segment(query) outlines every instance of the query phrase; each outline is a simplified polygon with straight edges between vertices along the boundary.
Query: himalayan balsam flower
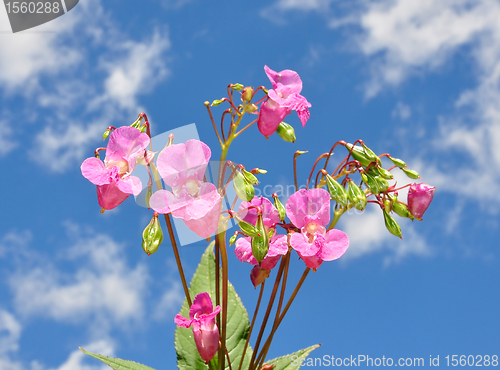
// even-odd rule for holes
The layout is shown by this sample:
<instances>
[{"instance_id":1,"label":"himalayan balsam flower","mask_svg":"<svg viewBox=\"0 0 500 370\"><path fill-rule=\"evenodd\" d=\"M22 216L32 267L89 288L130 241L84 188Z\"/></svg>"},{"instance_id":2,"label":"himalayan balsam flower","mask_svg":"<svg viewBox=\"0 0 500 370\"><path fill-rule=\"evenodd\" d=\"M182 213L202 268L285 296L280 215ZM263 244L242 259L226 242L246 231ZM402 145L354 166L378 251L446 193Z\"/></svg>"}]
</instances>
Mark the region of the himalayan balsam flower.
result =
<instances>
[{"instance_id":1,"label":"himalayan balsam flower","mask_svg":"<svg viewBox=\"0 0 500 370\"><path fill-rule=\"evenodd\" d=\"M262 197L254 197L251 202L242 202L239 208L239 212L251 206L259 206L262 211L263 222L265 229L268 234L271 229L275 231L275 224L279 222L279 212L269 200L261 196ZM270 239L268 253L260 265L263 270L270 270L274 268L282 255L285 255L288 251L287 236L274 234ZM252 253L251 240L250 236L244 238L239 238L236 242L235 252L238 259L242 262L247 262L253 265L259 264ZM257 209L251 208L246 213L243 220L255 226L257 219ZM256 274L256 271L252 273Z\"/></svg>"},{"instance_id":2,"label":"himalayan balsam flower","mask_svg":"<svg viewBox=\"0 0 500 370\"><path fill-rule=\"evenodd\" d=\"M300 93L302 89L302 82L299 76L295 71L285 70L278 73L265 66L265 71L272 84L273 89L268 91L268 97L261 106L258 121L258 128L262 134L268 136L274 133L279 125L283 120L292 110L296 111L303 126L305 126L310 114L308 109L312 105Z\"/></svg>"},{"instance_id":3,"label":"himalayan balsam flower","mask_svg":"<svg viewBox=\"0 0 500 370\"><path fill-rule=\"evenodd\" d=\"M429 206L433 198L435 190L435 186L431 186L425 183L417 184L415 183L410 186L408 193L408 209L413 216L418 219L421 219L423 215Z\"/></svg>"},{"instance_id":4,"label":"himalayan balsam flower","mask_svg":"<svg viewBox=\"0 0 500 370\"><path fill-rule=\"evenodd\" d=\"M221 197L213 184L203 181L206 168L212 155L210 149L207 145L200 141L192 139L183 144L177 144L166 147L160 154L157 161L158 170L165 183L172 188L172 191L160 190L154 193L150 199L150 207L160 213L172 213L173 217L181 218L189 228L201 237L205 238L213 234L217 229L220 212Z\"/></svg>"},{"instance_id":5,"label":"himalayan balsam flower","mask_svg":"<svg viewBox=\"0 0 500 370\"><path fill-rule=\"evenodd\" d=\"M208 293L204 292L196 295L190 308L189 315L190 319L185 318L177 313L174 320L178 326L188 328L192 325L195 343L198 351L202 359L207 362L211 360L217 352L219 348L219 332L215 320L216 315L220 312L221 307L217 306L214 312L212 302Z\"/></svg>"},{"instance_id":6,"label":"himalayan balsam flower","mask_svg":"<svg viewBox=\"0 0 500 370\"><path fill-rule=\"evenodd\" d=\"M112 132L109 139L104 162L94 157L88 158L82 163L81 168L83 176L97 186L98 201L100 206L107 210L113 209L123 202L130 194L138 195L142 189L142 184L139 178L131 175L135 167L137 158L144 156L145 149L150 140L147 134L141 133L138 129L131 127L120 127Z\"/></svg>"},{"instance_id":7,"label":"himalayan balsam flower","mask_svg":"<svg viewBox=\"0 0 500 370\"><path fill-rule=\"evenodd\" d=\"M302 232L291 234L290 243L304 261L306 265L314 270L321 265L323 261L329 261L337 259L343 255L349 246L349 241L347 236L344 232L334 229L327 232L325 226L330 222L330 195L326 190L313 188L308 190L303 189L291 195L286 205L286 212L291 222Z\"/></svg>"}]
</instances>

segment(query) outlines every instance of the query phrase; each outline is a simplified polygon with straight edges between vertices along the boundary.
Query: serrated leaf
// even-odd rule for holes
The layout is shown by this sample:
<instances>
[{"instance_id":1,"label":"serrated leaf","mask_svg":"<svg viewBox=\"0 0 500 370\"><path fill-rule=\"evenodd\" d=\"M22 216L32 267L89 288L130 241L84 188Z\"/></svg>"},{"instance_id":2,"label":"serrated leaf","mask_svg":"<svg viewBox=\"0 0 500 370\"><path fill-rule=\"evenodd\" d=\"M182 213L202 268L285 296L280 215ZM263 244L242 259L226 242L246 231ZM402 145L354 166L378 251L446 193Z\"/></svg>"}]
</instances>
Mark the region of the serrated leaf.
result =
<instances>
[{"instance_id":1,"label":"serrated leaf","mask_svg":"<svg viewBox=\"0 0 500 370\"><path fill-rule=\"evenodd\" d=\"M276 366L273 370L295 370L300 366L300 362L303 357L304 361L310 353L315 349L321 346L321 344L317 344L307 348L303 349L291 354L273 359L266 362L263 364L271 364Z\"/></svg>"},{"instance_id":2,"label":"serrated leaf","mask_svg":"<svg viewBox=\"0 0 500 370\"><path fill-rule=\"evenodd\" d=\"M95 358L99 360L116 370L154 370L153 368L131 361L117 358L113 358L89 352L80 347L80 350L86 354Z\"/></svg>"},{"instance_id":3,"label":"serrated leaf","mask_svg":"<svg viewBox=\"0 0 500 370\"><path fill-rule=\"evenodd\" d=\"M248 314L240 299L231 283L229 283L228 290L228 299L227 332L226 345L232 365L233 370L238 368L241 357L248 333L249 329L249 321ZM175 333L175 347L177 354L177 364L179 369L184 370L205 370L209 368L200 357L194 341L192 329L188 328L177 327ZM202 257L201 261L191 281L189 290L192 300L198 294L202 292L208 292L215 307L215 257L213 253L214 242L211 242ZM247 369L252 355L252 349L248 345L243 364L242 369ZM185 299L183 305L179 314L185 317L189 317L189 308ZM230 369L226 358L225 368ZM222 270L219 275L222 276Z\"/></svg>"}]
</instances>

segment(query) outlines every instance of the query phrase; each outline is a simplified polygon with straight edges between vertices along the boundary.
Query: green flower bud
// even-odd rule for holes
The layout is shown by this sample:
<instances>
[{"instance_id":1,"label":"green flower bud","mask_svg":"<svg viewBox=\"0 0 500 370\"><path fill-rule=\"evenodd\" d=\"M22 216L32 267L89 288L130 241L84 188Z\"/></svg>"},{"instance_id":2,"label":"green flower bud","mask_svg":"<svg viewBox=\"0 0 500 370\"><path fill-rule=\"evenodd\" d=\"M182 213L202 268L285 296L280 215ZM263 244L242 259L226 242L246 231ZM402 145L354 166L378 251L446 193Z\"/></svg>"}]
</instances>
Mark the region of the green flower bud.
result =
<instances>
[{"instance_id":1,"label":"green flower bud","mask_svg":"<svg viewBox=\"0 0 500 370\"><path fill-rule=\"evenodd\" d=\"M285 208L281 202L276 194L273 194L274 201L274 205L276 209L277 209L279 213L279 217L280 221L284 221L286 213L286 209Z\"/></svg>"},{"instance_id":2,"label":"green flower bud","mask_svg":"<svg viewBox=\"0 0 500 370\"><path fill-rule=\"evenodd\" d=\"M327 185L328 190L330 195L333 200L345 207L348 205L348 195L344 187L337 182L333 177L328 174L325 174Z\"/></svg>"},{"instance_id":3,"label":"green flower bud","mask_svg":"<svg viewBox=\"0 0 500 370\"><path fill-rule=\"evenodd\" d=\"M244 107L244 111L248 113L252 113L256 111L259 108L254 104L246 104Z\"/></svg>"},{"instance_id":4,"label":"green flower bud","mask_svg":"<svg viewBox=\"0 0 500 370\"><path fill-rule=\"evenodd\" d=\"M240 91L245 87L241 84L237 83L235 84L231 84L231 88L232 88L237 91Z\"/></svg>"},{"instance_id":5,"label":"green flower bud","mask_svg":"<svg viewBox=\"0 0 500 370\"><path fill-rule=\"evenodd\" d=\"M378 183L375 179L370 173L364 172L361 175L362 180L365 184L370 192L375 195L380 193L380 189Z\"/></svg>"},{"instance_id":6,"label":"green flower bud","mask_svg":"<svg viewBox=\"0 0 500 370\"><path fill-rule=\"evenodd\" d=\"M293 127L285 122L281 122L278 126L277 130L276 131L278 134L284 141L294 143L296 139L295 133Z\"/></svg>"},{"instance_id":7,"label":"green flower bud","mask_svg":"<svg viewBox=\"0 0 500 370\"><path fill-rule=\"evenodd\" d=\"M267 172L267 170L256 168L253 170L252 171L253 173L258 174L266 174Z\"/></svg>"},{"instance_id":8,"label":"green flower bud","mask_svg":"<svg viewBox=\"0 0 500 370\"><path fill-rule=\"evenodd\" d=\"M111 132L111 131L112 130L108 129L104 132L103 137L103 141L107 139L109 136Z\"/></svg>"},{"instance_id":9,"label":"green flower bud","mask_svg":"<svg viewBox=\"0 0 500 370\"><path fill-rule=\"evenodd\" d=\"M384 192L388 190L389 189L389 185L387 181L383 177L379 176L375 176L374 178L375 182L376 180L377 186L380 192Z\"/></svg>"},{"instance_id":10,"label":"green flower bud","mask_svg":"<svg viewBox=\"0 0 500 370\"><path fill-rule=\"evenodd\" d=\"M390 156L387 157L395 164L393 165L395 165L400 168L404 168L406 167L406 163L402 160L397 158L394 158Z\"/></svg>"},{"instance_id":11,"label":"green flower bud","mask_svg":"<svg viewBox=\"0 0 500 370\"><path fill-rule=\"evenodd\" d=\"M262 218L262 213L257 218L256 227L261 235L261 236L252 237L251 240L252 253L255 259L260 263L262 262L267 254L269 247L269 237L265 229Z\"/></svg>"},{"instance_id":12,"label":"green flower bud","mask_svg":"<svg viewBox=\"0 0 500 370\"><path fill-rule=\"evenodd\" d=\"M253 185L258 185L258 180L253 174L249 172L244 169L242 169L242 172L247 182Z\"/></svg>"},{"instance_id":13,"label":"green flower bud","mask_svg":"<svg viewBox=\"0 0 500 370\"><path fill-rule=\"evenodd\" d=\"M349 151L350 152L353 159L357 160L362 166L367 167L371 164L369 163L375 162L375 160L371 160L362 147L358 146L353 146L352 144L348 143L347 142L346 147Z\"/></svg>"},{"instance_id":14,"label":"green flower bud","mask_svg":"<svg viewBox=\"0 0 500 370\"><path fill-rule=\"evenodd\" d=\"M393 174L387 170L383 168L379 167L377 169L380 175L383 179L389 180L393 179Z\"/></svg>"},{"instance_id":15,"label":"green flower bud","mask_svg":"<svg viewBox=\"0 0 500 370\"><path fill-rule=\"evenodd\" d=\"M388 214L391 210L391 206L392 204L390 200L386 199L384 202L384 209Z\"/></svg>"},{"instance_id":16,"label":"green flower bud","mask_svg":"<svg viewBox=\"0 0 500 370\"><path fill-rule=\"evenodd\" d=\"M414 219L413 215L410 213L406 205L398 202L396 197L396 199L394 199L392 206L392 210L399 216L404 218L408 218L412 220Z\"/></svg>"},{"instance_id":17,"label":"green flower bud","mask_svg":"<svg viewBox=\"0 0 500 370\"><path fill-rule=\"evenodd\" d=\"M369 148L363 143L361 144L368 159L369 159L373 162L375 162L380 165L381 163L381 161L379 157Z\"/></svg>"},{"instance_id":18,"label":"green flower bud","mask_svg":"<svg viewBox=\"0 0 500 370\"><path fill-rule=\"evenodd\" d=\"M253 88L251 87L245 87L242 92L241 95L241 97L242 101L247 102L248 102L252 99L253 93Z\"/></svg>"},{"instance_id":19,"label":"green flower bud","mask_svg":"<svg viewBox=\"0 0 500 370\"><path fill-rule=\"evenodd\" d=\"M409 178L414 179L419 179L420 177L418 173L416 171L408 169L409 168L401 168L402 170Z\"/></svg>"},{"instance_id":20,"label":"green flower bud","mask_svg":"<svg viewBox=\"0 0 500 370\"><path fill-rule=\"evenodd\" d=\"M217 106L223 103L223 100L222 99L220 100L217 99L213 101L211 105L213 106Z\"/></svg>"},{"instance_id":21,"label":"green flower bud","mask_svg":"<svg viewBox=\"0 0 500 370\"><path fill-rule=\"evenodd\" d=\"M139 117L135 122L130 125L130 127L134 127L139 129L141 125L141 123L142 117Z\"/></svg>"},{"instance_id":22,"label":"green flower bud","mask_svg":"<svg viewBox=\"0 0 500 370\"><path fill-rule=\"evenodd\" d=\"M400 228L396 221L384 210L383 211L385 224L390 233L402 239L401 229Z\"/></svg>"},{"instance_id":23,"label":"green flower bud","mask_svg":"<svg viewBox=\"0 0 500 370\"><path fill-rule=\"evenodd\" d=\"M365 208L367 203L367 199L365 193L351 180L350 179L348 186L348 190L347 190L349 202L350 201L356 209L363 211Z\"/></svg>"},{"instance_id":24,"label":"green flower bud","mask_svg":"<svg viewBox=\"0 0 500 370\"><path fill-rule=\"evenodd\" d=\"M236 170L233 176L233 187L238 197L239 198L244 201L251 201L255 194L255 190L252 184L248 183L242 173L238 170Z\"/></svg>"},{"instance_id":25,"label":"green flower bud","mask_svg":"<svg viewBox=\"0 0 500 370\"><path fill-rule=\"evenodd\" d=\"M251 224L244 221L239 221L238 224L242 232L247 235L251 237L254 237L259 236L260 232L259 231L256 227Z\"/></svg>"},{"instance_id":26,"label":"green flower bud","mask_svg":"<svg viewBox=\"0 0 500 370\"><path fill-rule=\"evenodd\" d=\"M148 256L156 252L163 240L163 235L160 224L158 218L158 213L155 212L148 226L144 230L142 236L142 247L144 251Z\"/></svg>"},{"instance_id":27,"label":"green flower bud","mask_svg":"<svg viewBox=\"0 0 500 370\"><path fill-rule=\"evenodd\" d=\"M237 233L235 233L229 240L229 245L233 245L235 242L237 237Z\"/></svg>"}]
</instances>

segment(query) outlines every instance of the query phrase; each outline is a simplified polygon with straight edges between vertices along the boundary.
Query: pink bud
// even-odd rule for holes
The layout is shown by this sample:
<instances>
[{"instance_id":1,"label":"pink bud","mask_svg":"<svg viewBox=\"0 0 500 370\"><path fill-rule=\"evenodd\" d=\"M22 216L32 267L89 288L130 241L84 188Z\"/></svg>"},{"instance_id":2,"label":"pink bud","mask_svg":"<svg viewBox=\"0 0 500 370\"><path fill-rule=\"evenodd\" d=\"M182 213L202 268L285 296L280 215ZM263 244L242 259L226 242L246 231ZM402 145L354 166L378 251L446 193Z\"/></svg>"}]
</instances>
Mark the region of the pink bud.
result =
<instances>
[{"instance_id":1,"label":"pink bud","mask_svg":"<svg viewBox=\"0 0 500 370\"><path fill-rule=\"evenodd\" d=\"M253 284L255 288L261 284L268 278L270 274L270 270L267 270L262 268L258 265L257 265L252 268L250 276L252 283Z\"/></svg>"},{"instance_id":2,"label":"pink bud","mask_svg":"<svg viewBox=\"0 0 500 370\"><path fill-rule=\"evenodd\" d=\"M408 209L413 216L418 219L422 219L421 218L429 206L434 196L435 186L431 186L422 182L421 184L412 184L409 189L408 194Z\"/></svg>"},{"instance_id":3,"label":"pink bud","mask_svg":"<svg viewBox=\"0 0 500 370\"><path fill-rule=\"evenodd\" d=\"M195 343L201 358L207 362L213 358L219 349L219 332L215 320L216 315L220 312L221 309L219 305L213 311L213 305L210 297L208 293L205 292L197 294L189 311L190 320L178 314L175 318L175 323L179 326L187 328L192 325Z\"/></svg>"}]
</instances>

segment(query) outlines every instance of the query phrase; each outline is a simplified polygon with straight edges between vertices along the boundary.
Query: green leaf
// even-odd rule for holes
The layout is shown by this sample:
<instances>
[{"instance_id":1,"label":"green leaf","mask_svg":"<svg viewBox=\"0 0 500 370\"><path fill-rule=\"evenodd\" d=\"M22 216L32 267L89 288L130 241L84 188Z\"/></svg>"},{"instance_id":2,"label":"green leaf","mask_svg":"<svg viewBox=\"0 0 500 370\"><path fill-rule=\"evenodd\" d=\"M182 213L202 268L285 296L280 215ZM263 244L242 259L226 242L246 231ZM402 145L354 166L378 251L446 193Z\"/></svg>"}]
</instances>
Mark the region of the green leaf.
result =
<instances>
[{"instance_id":1,"label":"green leaf","mask_svg":"<svg viewBox=\"0 0 500 370\"><path fill-rule=\"evenodd\" d=\"M249 321L248 314L233 286L229 282L228 291L228 298L227 331L226 346L233 369L237 369L239 365L248 334L249 328ZM177 327L175 334L175 347L177 354L178 363L178 368L182 370L204 370L209 368L199 356L194 340L192 329L188 328ZM190 283L190 295L192 300L198 294L202 292L208 292L215 306L215 257L213 253L214 243L212 241L203 255L200 263ZM252 355L252 349L248 346L243 363L242 369L247 369ZM186 299L179 314L185 317L189 317L189 309ZM225 368L230 369L226 358ZM219 275L222 277L222 270Z\"/></svg>"},{"instance_id":2,"label":"green leaf","mask_svg":"<svg viewBox=\"0 0 500 370\"><path fill-rule=\"evenodd\" d=\"M115 358L113 358L89 352L80 347L80 350L86 354L95 358L99 360L116 370L154 370L153 368L131 361Z\"/></svg>"},{"instance_id":3,"label":"green leaf","mask_svg":"<svg viewBox=\"0 0 500 370\"><path fill-rule=\"evenodd\" d=\"M321 344L318 344L285 356L276 358L272 360L266 361L264 365L269 364L275 365L275 368L272 370L295 370L299 368L301 359L305 360L310 353L315 349L321 346Z\"/></svg>"}]
</instances>

